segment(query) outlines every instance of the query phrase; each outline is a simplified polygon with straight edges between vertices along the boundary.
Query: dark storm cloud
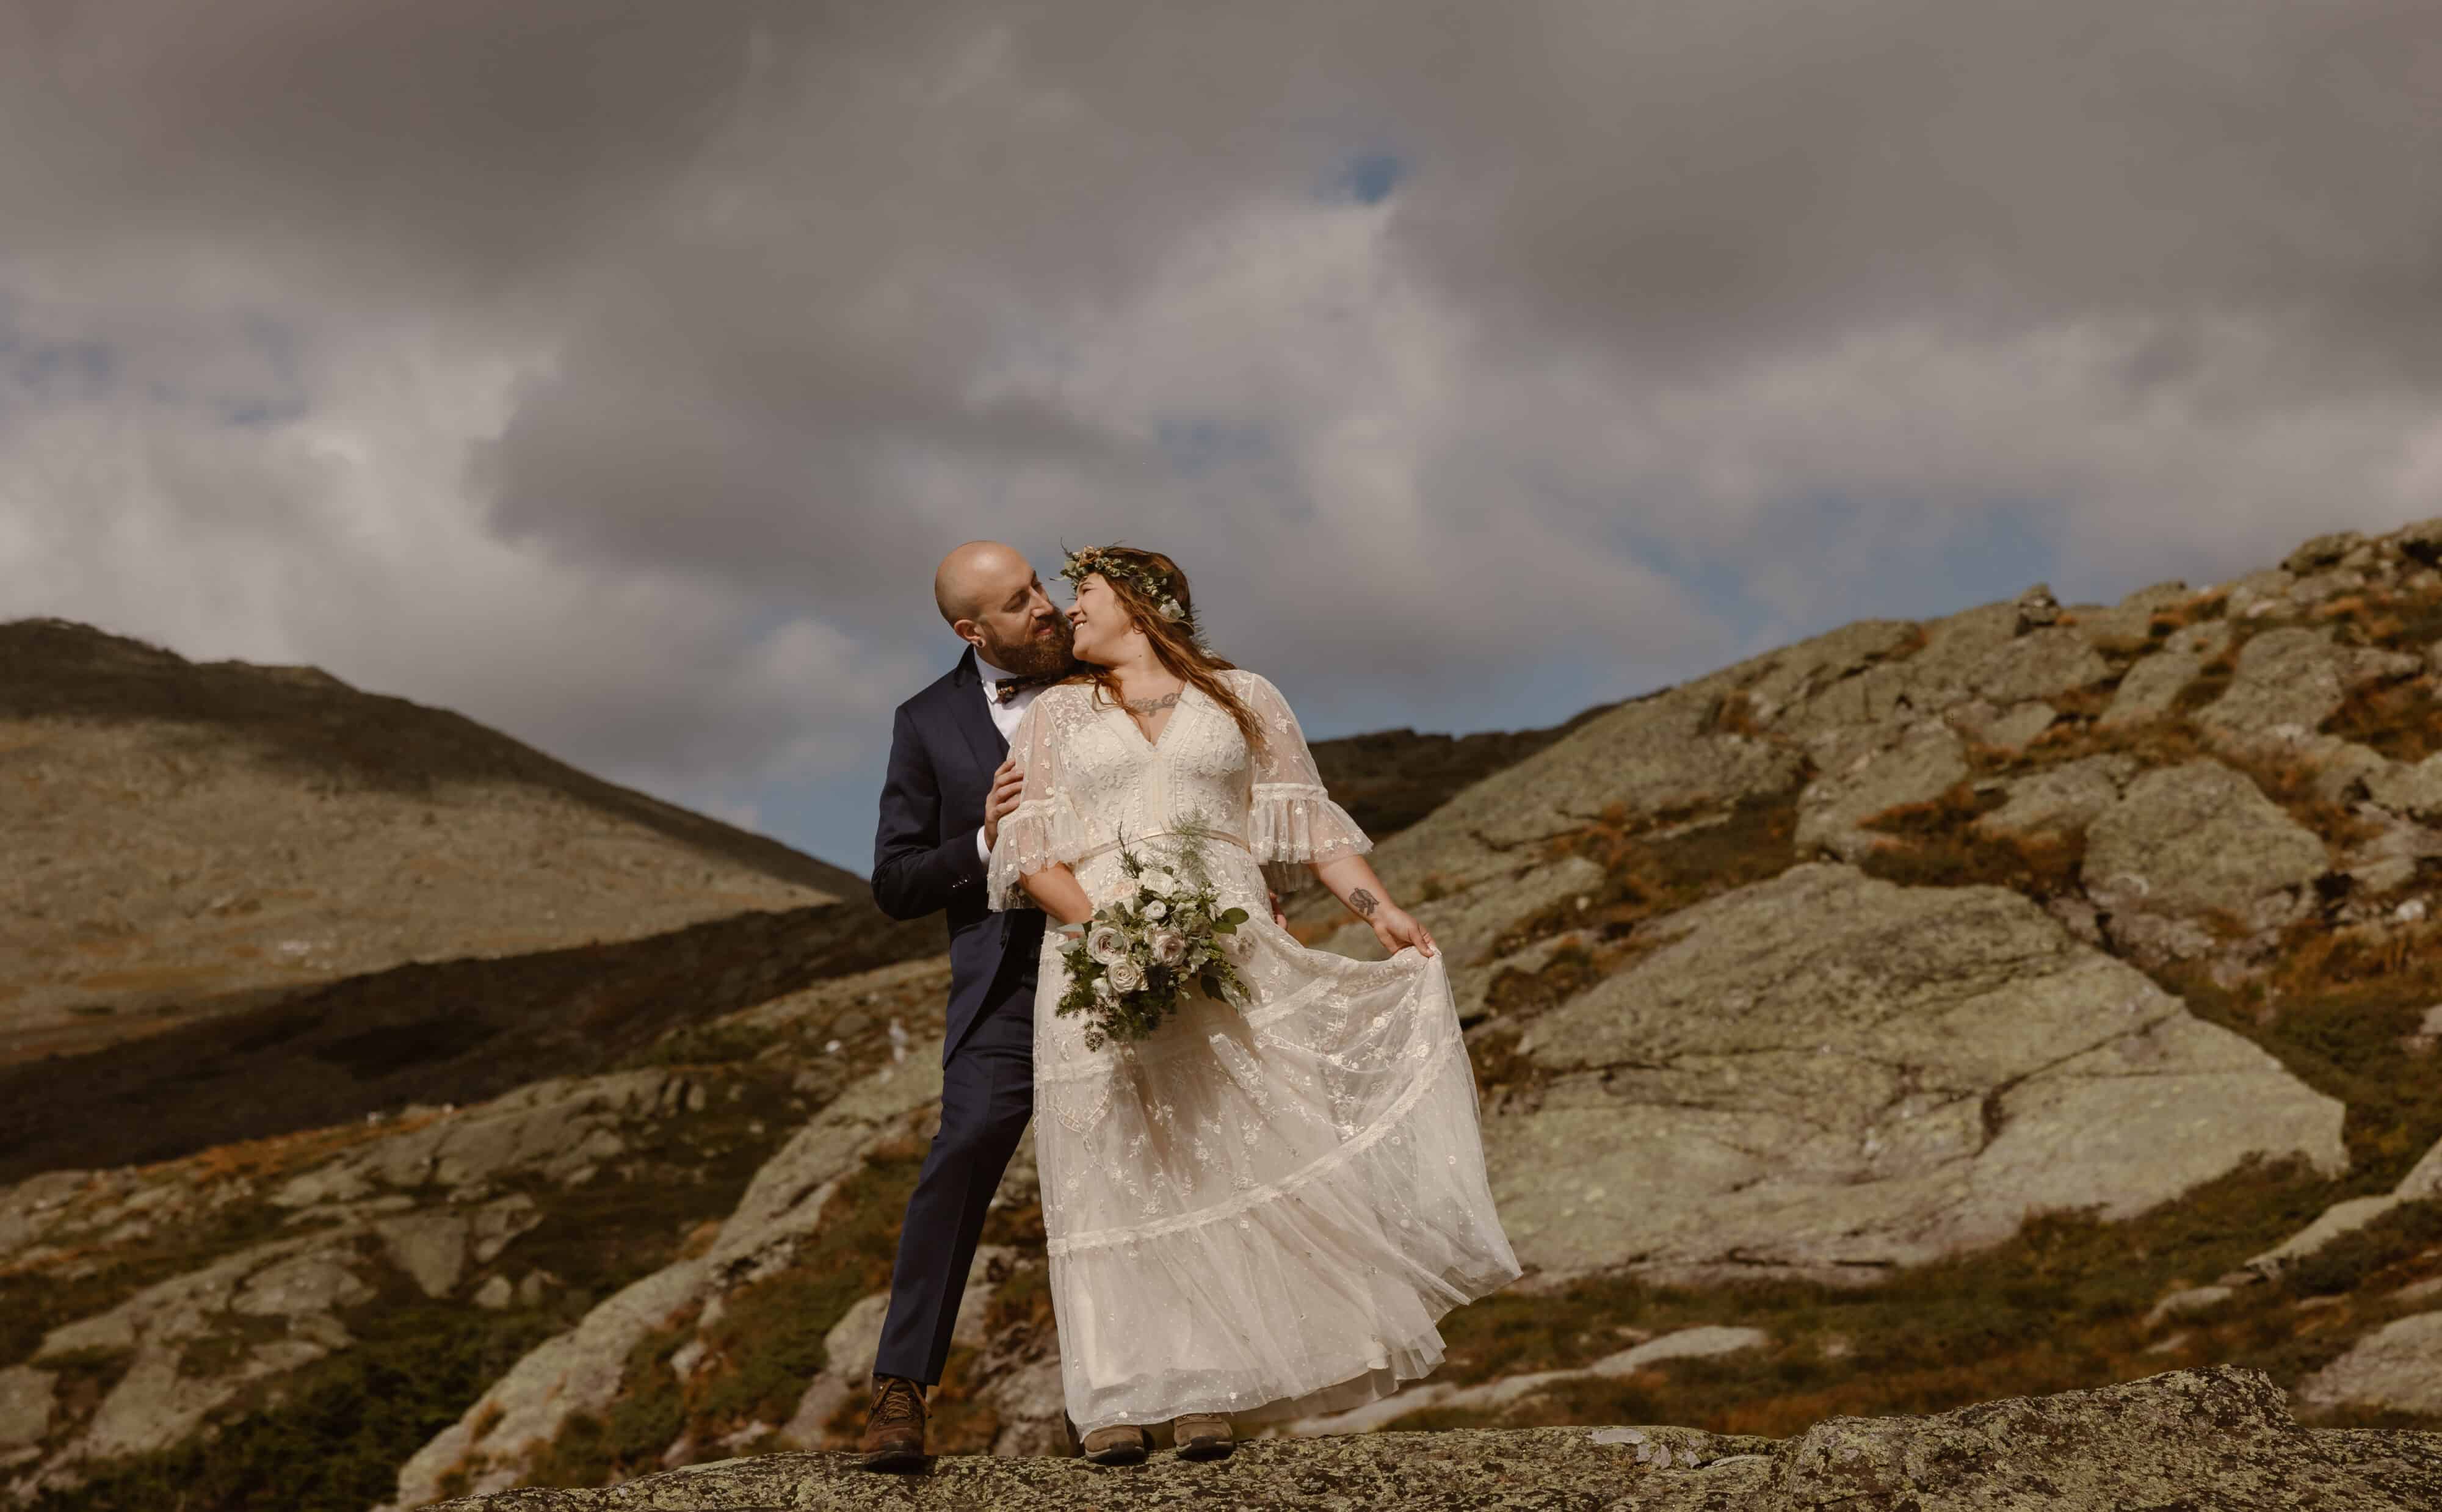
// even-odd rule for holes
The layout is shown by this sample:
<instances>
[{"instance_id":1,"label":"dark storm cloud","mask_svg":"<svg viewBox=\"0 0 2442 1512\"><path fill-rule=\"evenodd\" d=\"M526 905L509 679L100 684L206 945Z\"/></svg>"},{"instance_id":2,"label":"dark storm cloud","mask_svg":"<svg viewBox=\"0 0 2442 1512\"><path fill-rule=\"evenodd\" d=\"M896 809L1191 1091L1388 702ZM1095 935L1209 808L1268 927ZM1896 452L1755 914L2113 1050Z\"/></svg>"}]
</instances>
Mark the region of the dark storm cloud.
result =
<instances>
[{"instance_id":1,"label":"dark storm cloud","mask_svg":"<svg viewBox=\"0 0 2442 1512\"><path fill-rule=\"evenodd\" d=\"M9 131L0 139L0 202L10 207L9 252L16 257L158 264L163 253L259 258L278 276L336 300L471 300L567 274L659 202L727 120L750 74L756 38L797 46L815 9L794 4L694 0L683 6L574 0L233 0L200 8L178 0L22 0L0 9L0 69Z\"/></svg>"},{"instance_id":2,"label":"dark storm cloud","mask_svg":"<svg viewBox=\"0 0 2442 1512\"><path fill-rule=\"evenodd\" d=\"M2047 324L2073 313L2178 318L2246 308L2298 320L2357 362L2372 356L2430 377L2442 323L2401 317L2442 313L2442 126L2432 86L2442 67L2442 27L2424 5L1957 5L1929 0L1826 8L1730 0L1702 7L1567 7L1540 39L1485 10L1448 44L1449 66L1393 73L1398 117L1423 133L1424 154L1453 191L1418 215L1417 246L1453 283L1503 291L1535 316L1533 337L1590 332L1677 366L1820 340L1858 324L1934 313L1986 331Z\"/></svg>"}]
</instances>

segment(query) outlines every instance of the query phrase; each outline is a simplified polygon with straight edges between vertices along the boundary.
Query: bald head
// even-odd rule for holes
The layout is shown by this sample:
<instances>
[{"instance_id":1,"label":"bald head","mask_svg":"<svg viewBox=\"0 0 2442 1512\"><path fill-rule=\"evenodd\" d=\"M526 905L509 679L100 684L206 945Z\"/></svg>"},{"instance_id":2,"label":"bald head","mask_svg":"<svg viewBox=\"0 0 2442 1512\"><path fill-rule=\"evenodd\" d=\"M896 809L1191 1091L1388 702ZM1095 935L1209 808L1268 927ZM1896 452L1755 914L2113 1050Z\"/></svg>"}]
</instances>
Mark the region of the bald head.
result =
<instances>
[{"instance_id":1,"label":"bald head","mask_svg":"<svg viewBox=\"0 0 2442 1512\"><path fill-rule=\"evenodd\" d=\"M971 541L950 552L936 572L936 600L945 621L987 661L1005 671L1022 673L1048 671L1068 665L1071 642L1070 621L1052 603L1028 559L1011 547L993 541Z\"/></svg>"},{"instance_id":2,"label":"bald head","mask_svg":"<svg viewBox=\"0 0 2442 1512\"><path fill-rule=\"evenodd\" d=\"M946 623L980 618L985 611L1030 584L1034 574L1024 556L1007 544L979 539L959 545L945 556L937 571L935 585L937 604Z\"/></svg>"}]
</instances>

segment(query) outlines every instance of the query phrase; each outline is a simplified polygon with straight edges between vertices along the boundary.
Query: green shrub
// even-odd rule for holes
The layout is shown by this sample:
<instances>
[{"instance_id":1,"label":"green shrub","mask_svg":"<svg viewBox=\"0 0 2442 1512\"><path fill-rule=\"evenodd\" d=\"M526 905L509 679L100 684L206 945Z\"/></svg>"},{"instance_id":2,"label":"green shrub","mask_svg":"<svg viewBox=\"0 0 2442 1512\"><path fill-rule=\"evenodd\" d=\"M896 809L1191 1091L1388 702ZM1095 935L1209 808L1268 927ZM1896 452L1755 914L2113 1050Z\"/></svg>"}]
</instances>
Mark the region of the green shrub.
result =
<instances>
[{"instance_id":1,"label":"green shrub","mask_svg":"<svg viewBox=\"0 0 2442 1512\"><path fill-rule=\"evenodd\" d=\"M2286 1268L2280 1277L2283 1289L2294 1298L2349 1293L2377 1287L2386 1271L2418 1259L2442 1243L2442 1199L2407 1203L2384 1212L2357 1231L2340 1237Z\"/></svg>"},{"instance_id":2,"label":"green shrub","mask_svg":"<svg viewBox=\"0 0 2442 1512\"><path fill-rule=\"evenodd\" d=\"M847 1374L865 1369L870 1361L829 1362L824 1357L823 1338L860 1298L888 1288L900 1225L922 1159L920 1152L879 1155L844 1181L826 1208L820 1228L789 1268L732 1294L707 1339L723 1361L690 1406L691 1419L725 1431L752 1419L785 1420L812 1374L829 1365Z\"/></svg>"}]
</instances>

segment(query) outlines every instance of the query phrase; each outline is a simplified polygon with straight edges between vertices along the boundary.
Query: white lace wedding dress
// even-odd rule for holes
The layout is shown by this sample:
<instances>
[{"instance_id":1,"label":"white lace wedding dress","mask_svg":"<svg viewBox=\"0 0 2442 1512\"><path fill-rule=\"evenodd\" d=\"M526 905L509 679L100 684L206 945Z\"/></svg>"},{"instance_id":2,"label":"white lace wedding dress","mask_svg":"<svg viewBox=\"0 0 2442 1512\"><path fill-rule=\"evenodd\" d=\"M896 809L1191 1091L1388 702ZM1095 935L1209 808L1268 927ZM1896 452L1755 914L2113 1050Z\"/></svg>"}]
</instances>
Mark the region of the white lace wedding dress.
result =
<instances>
[{"instance_id":1,"label":"white lace wedding dress","mask_svg":"<svg viewBox=\"0 0 2442 1512\"><path fill-rule=\"evenodd\" d=\"M1250 1420L1341 1410L1383 1395L1441 1363L1440 1317L1521 1274L1485 1185L1473 1081L1442 957L1405 949L1385 962L1362 962L1304 947L1270 920L1266 881L1303 882L1306 863L1371 849L1371 842L1325 792L1292 712L1268 680L1240 669L1222 674L1261 720L1268 739L1253 756L1227 710L1191 684L1155 741L1089 684L1058 684L1038 695L1011 739L1026 773L1019 805L1000 825L988 882L994 907L1030 906L1020 875L1066 862L1098 907L1124 889L1119 838L1146 858L1175 853L1175 825L1198 814L1233 840L1206 846L1208 869L1225 900L1249 911L1242 973L1253 994L1245 1013L1199 995L1147 1040L1085 1049L1081 1018L1052 1012L1067 985L1056 932L1043 945L1034 1036L1035 1139L1066 1406L1080 1431L1213 1411Z\"/></svg>"}]
</instances>

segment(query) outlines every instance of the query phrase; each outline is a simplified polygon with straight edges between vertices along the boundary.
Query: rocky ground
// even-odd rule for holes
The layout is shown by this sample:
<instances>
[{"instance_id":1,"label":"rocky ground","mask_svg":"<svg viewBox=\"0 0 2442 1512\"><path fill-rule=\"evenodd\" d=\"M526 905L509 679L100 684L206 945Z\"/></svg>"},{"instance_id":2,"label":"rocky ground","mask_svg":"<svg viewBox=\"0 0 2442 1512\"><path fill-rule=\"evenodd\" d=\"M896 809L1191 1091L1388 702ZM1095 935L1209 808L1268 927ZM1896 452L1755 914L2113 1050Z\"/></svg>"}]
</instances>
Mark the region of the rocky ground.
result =
<instances>
[{"instance_id":1,"label":"rocky ground","mask_svg":"<svg viewBox=\"0 0 2442 1512\"><path fill-rule=\"evenodd\" d=\"M610 1512L627 1508L697 1512L781 1506L1084 1509L1123 1502L1189 1507L1644 1509L1648 1512L1968 1512L1973 1509L2149 1506L2386 1512L2442 1500L2442 1433L2314 1430L2299 1426L2274 1384L2255 1372L2220 1368L2176 1372L2101 1389L1984 1404L1927 1418L1831 1418L1786 1441L1665 1428L1611 1427L1382 1434L1248 1444L1221 1463L1193 1464L1161 1454L1140 1466L1102 1468L1069 1457L939 1459L922 1477L880 1477L857 1469L850 1455L770 1454L650 1476L607 1490L523 1489L444 1503L446 1512Z\"/></svg>"},{"instance_id":2,"label":"rocky ground","mask_svg":"<svg viewBox=\"0 0 2442 1512\"><path fill-rule=\"evenodd\" d=\"M2116 606L2061 606L2042 590L1936 622L1860 624L1576 721L1383 842L1376 864L1444 941L1470 1027L1496 1195L1529 1278L1446 1321L1447 1366L1399 1398L1254 1444L1217 1480L1165 1460L1139 1478L1161 1496L1498 1498L1656 1495L1651 1505L2004 1505L2042 1483L2109 1504L2366 1505L2430 1482L2442 1410L2442 520L2375 538L2326 537L2234 584L2151 588ZM47 1508L137 1506L171 1485L207 1504L400 1508L535 1485L618 1491L504 1496L500 1506L741 1506L857 1495L1088 1500L1120 1484L1055 1456L1060 1406L1037 1203L1023 1159L998 1194L934 1425L945 1459L943 1478L886 1493L838 1470L886 1292L890 1243L937 1096L939 962L911 960L658 1022L599 1071L135 1167L47 1173L0 1194L0 1477ZM1308 939L1359 955L1371 937L1302 896L1292 915ZM2159 1416L2270 1446L2263 1459L2180 1450ZM2038 1438L2094 1451L2014 1466L2005 1451ZM1672 1424L1598 1442L1593 1428Z\"/></svg>"}]
</instances>

